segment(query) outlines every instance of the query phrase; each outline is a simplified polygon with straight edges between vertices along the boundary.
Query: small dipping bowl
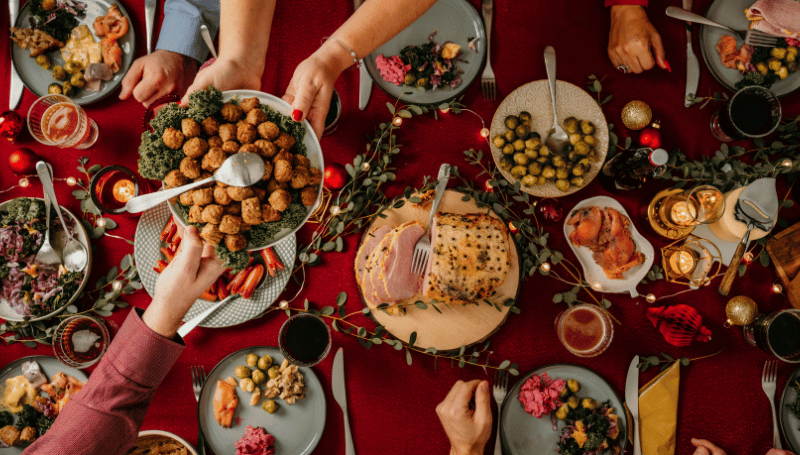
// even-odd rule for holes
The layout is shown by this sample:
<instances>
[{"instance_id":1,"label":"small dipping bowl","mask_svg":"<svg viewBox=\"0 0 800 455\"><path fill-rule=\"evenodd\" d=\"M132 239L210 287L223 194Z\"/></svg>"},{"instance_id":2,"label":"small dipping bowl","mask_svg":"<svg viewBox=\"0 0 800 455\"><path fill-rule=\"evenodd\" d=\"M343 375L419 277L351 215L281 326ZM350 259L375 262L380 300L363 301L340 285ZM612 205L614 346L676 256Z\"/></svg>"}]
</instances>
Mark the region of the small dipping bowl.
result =
<instances>
[{"instance_id":1,"label":"small dipping bowl","mask_svg":"<svg viewBox=\"0 0 800 455\"><path fill-rule=\"evenodd\" d=\"M147 192L146 182L140 185L140 179L134 172L124 166L116 165L111 165L101 169L92 177L89 188L90 197L92 201L103 213L114 214L130 213L125 210L125 205L128 200L139 195Z\"/></svg>"},{"instance_id":2,"label":"small dipping bowl","mask_svg":"<svg viewBox=\"0 0 800 455\"><path fill-rule=\"evenodd\" d=\"M86 368L98 362L105 352L111 340L107 327L103 321L89 315L74 315L63 320L56 329L53 336L52 345L56 358L65 365L81 369ZM81 341L79 337L91 337L94 341Z\"/></svg>"}]
</instances>

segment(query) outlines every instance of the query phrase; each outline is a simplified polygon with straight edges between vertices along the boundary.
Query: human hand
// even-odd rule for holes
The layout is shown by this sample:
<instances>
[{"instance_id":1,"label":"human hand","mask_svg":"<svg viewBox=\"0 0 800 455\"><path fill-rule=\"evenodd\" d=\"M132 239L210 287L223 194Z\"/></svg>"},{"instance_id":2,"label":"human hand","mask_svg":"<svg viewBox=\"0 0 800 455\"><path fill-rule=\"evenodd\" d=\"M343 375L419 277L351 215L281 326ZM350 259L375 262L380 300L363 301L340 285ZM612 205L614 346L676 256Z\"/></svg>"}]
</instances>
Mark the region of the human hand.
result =
<instances>
[{"instance_id":1,"label":"human hand","mask_svg":"<svg viewBox=\"0 0 800 455\"><path fill-rule=\"evenodd\" d=\"M210 287L225 270L220 260L214 256L213 246L203 243L198 234L197 228L192 225L183 230L181 242L175 257L160 275L156 283L155 294L151 303L143 315L143 321L155 332L168 338L174 337L183 318L195 301L204 291Z\"/></svg>"},{"instance_id":2,"label":"human hand","mask_svg":"<svg viewBox=\"0 0 800 455\"><path fill-rule=\"evenodd\" d=\"M132 96L146 107L160 97L173 92L183 94L194 78L197 72L198 64L193 58L166 50L157 50L152 53L136 59L122 81L122 89L118 98L124 100Z\"/></svg>"},{"instance_id":3,"label":"human hand","mask_svg":"<svg viewBox=\"0 0 800 455\"><path fill-rule=\"evenodd\" d=\"M491 434L492 424L492 416L490 404L489 382L476 380L465 382L458 380L443 401L436 407L436 411L451 444L451 455L476 455L483 454L484 448ZM474 392L475 406L473 410L468 407Z\"/></svg>"},{"instance_id":4,"label":"human hand","mask_svg":"<svg viewBox=\"0 0 800 455\"><path fill-rule=\"evenodd\" d=\"M727 455L723 450L707 440L703 439L698 439L692 438L691 443L697 448L693 454L694 455Z\"/></svg>"},{"instance_id":5,"label":"human hand","mask_svg":"<svg viewBox=\"0 0 800 455\"><path fill-rule=\"evenodd\" d=\"M615 67L626 66L629 71L637 74L650 69L656 64L660 67L671 72L669 64L665 59L665 51L659 34L647 17L646 11L638 5L616 5L611 7L611 23L608 47L608 54Z\"/></svg>"},{"instance_id":6,"label":"human hand","mask_svg":"<svg viewBox=\"0 0 800 455\"><path fill-rule=\"evenodd\" d=\"M795 454L789 451L778 449L772 448L765 454L768 455L795 455Z\"/></svg>"},{"instance_id":7,"label":"human hand","mask_svg":"<svg viewBox=\"0 0 800 455\"><path fill-rule=\"evenodd\" d=\"M240 89L259 90L261 86L261 78L263 71L263 63L260 70L254 66L249 65L238 60L220 57L214 63L199 71L199 72L191 85L185 93L180 103L183 106L187 106L189 94L195 91L207 89L210 84L216 88L221 91Z\"/></svg>"}]
</instances>

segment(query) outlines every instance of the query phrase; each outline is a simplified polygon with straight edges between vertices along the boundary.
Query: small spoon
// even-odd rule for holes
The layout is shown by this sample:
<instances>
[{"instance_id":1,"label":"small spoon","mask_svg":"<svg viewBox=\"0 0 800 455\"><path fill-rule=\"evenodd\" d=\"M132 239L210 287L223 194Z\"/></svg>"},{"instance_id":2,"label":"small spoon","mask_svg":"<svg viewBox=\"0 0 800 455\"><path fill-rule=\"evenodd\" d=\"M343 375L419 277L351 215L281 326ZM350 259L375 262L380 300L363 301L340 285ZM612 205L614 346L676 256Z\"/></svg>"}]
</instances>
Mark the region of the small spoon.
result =
<instances>
[{"instance_id":1,"label":"small spoon","mask_svg":"<svg viewBox=\"0 0 800 455\"><path fill-rule=\"evenodd\" d=\"M210 177L182 186L135 197L129 200L124 209L131 213L138 213L144 211L181 194L191 189L217 181L236 187L246 187L254 184L262 179L265 169L263 160L259 155L252 153L236 153L226 159L220 168Z\"/></svg>"},{"instance_id":2,"label":"small spoon","mask_svg":"<svg viewBox=\"0 0 800 455\"><path fill-rule=\"evenodd\" d=\"M206 25L201 25L200 30L201 30L201 34L208 48L214 59L216 59L217 55L214 44L209 31Z\"/></svg>"},{"instance_id":3,"label":"small spoon","mask_svg":"<svg viewBox=\"0 0 800 455\"><path fill-rule=\"evenodd\" d=\"M239 294L234 294L216 303L201 313L182 325L177 332L182 338L184 337L196 327L200 324L219 308L224 305L240 296Z\"/></svg>"},{"instance_id":4,"label":"small spoon","mask_svg":"<svg viewBox=\"0 0 800 455\"><path fill-rule=\"evenodd\" d=\"M44 190L48 196L52 205L55 209L68 239L62 253L64 267L71 272L77 272L81 271L86 267L88 260L88 255L86 247L78 240L74 236L65 223L61 210L56 198L48 166L44 161L39 161L36 166L37 173L43 186Z\"/></svg>"},{"instance_id":5,"label":"small spoon","mask_svg":"<svg viewBox=\"0 0 800 455\"><path fill-rule=\"evenodd\" d=\"M43 196L46 214L46 229L44 239L40 248L36 256L36 261L42 264L61 264L62 262L61 258L52 246L50 241L51 221L51 207L50 199L46 191ZM52 179L52 169L50 165L46 165L48 173Z\"/></svg>"},{"instance_id":6,"label":"small spoon","mask_svg":"<svg viewBox=\"0 0 800 455\"><path fill-rule=\"evenodd\" d=\"M551 45L545 48L544 56L546 69L550 89L553 112L553 126L545 142L546 145L550 151L558 155L563 155L564 150L569 143L569 137L565 130L559 125L558 118L558 114L556 108L556 61L555 50Z\"/></svg>"}]
</instances>

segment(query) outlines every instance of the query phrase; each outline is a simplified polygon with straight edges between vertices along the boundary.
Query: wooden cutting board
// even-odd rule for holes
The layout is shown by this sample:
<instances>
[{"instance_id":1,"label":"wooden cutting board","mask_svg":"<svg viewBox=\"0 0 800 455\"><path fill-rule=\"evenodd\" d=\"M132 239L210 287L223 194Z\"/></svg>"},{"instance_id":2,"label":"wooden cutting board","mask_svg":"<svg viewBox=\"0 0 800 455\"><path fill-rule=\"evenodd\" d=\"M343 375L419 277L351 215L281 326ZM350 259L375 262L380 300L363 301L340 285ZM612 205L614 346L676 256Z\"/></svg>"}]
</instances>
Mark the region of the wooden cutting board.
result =
<instances>
[{"instance_id":1,"label":"wooden cutting board","mask_svg":"<svg viewBox=\"0 0 800 455\"><path fill-rule=\"evenodd\" d=\"M790 301L793 307L800 309L800 253L800 223L797 223L777 234L767 242L766 249L776 268L776 271L786 291Z\"/></svg>"}]
</instances>

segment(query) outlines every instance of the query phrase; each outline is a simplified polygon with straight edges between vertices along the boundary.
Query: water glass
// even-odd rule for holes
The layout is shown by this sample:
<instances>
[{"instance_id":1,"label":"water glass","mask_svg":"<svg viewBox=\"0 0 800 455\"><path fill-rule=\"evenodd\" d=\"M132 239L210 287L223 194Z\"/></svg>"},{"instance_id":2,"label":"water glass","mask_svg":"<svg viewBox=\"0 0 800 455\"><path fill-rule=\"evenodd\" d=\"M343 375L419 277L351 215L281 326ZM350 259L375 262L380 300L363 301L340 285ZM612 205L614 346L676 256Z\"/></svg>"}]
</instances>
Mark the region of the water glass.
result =
<instances>
[{"instance_id":1,"label":"water glass","mask_svg":"<svg viewBox=\"0 0 800 455\"><path fill-rule=\"evenodd\" d=\"M744 338L751 344L758 347L765 352L789 363L800 363L800 309L787 309L764 315L759 315L753 323L743 327Z\"/></svg>"},{"instance_id":2,"label":"water glass","mask_svg":"<svg viewBox=\"0 0 800 455\"><path fill-rule=\"evenodd\" d=\"M40 98L33 103L28 112L28 128L34 139L43 144L65 148L85 149L91 147L98 139L99 131L96 123L88 117L83 109L69 98L63 95L51 94Z\"/></svg>"}]
</instances>

